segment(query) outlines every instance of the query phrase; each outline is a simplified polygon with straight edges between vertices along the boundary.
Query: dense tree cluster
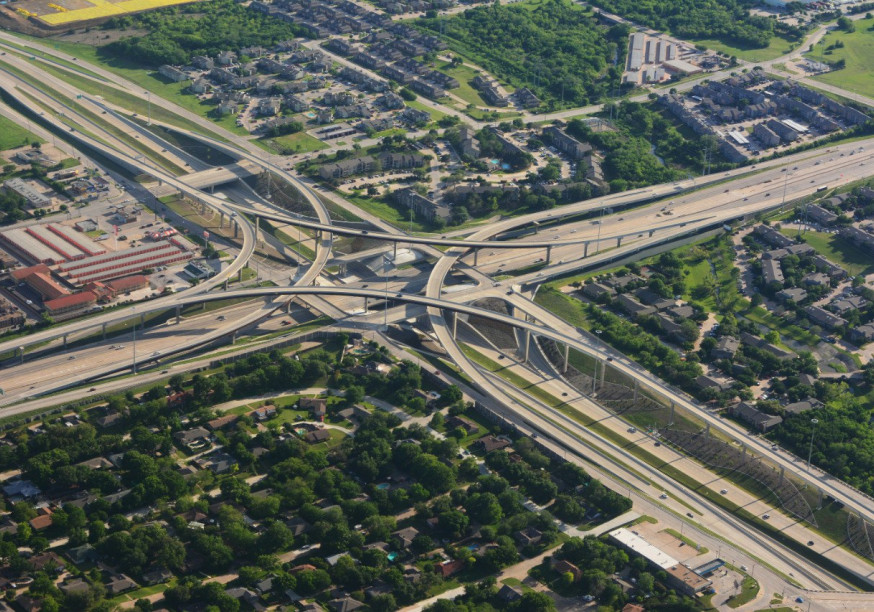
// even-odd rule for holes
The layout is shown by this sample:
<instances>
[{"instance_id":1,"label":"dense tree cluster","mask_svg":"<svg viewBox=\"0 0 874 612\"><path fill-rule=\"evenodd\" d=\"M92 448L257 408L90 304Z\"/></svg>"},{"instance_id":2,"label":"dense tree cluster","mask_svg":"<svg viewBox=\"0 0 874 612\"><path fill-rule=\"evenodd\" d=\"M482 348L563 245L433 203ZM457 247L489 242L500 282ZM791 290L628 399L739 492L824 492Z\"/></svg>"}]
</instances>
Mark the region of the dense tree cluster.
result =
<instances>
[{"instance_id":1,"label":"dense tree cluster","mask_svg":"<svg viewBox=\"0 0 874 612\"><path fill-rule=\"evenodd\" d=\"M592 14L565 0L546 0L535 7L493 4L487 7L475 7L449 19L426 18L417 22L419 26L445 38L453 49L470 57L488 71L518 86L527 86L542 99L560 100L578 106L597 100L619 85L626 46L627 27L619 26L609 29L599 26Z\"/></svg>"},{"instance_id":2,"label":"dense tree cluster","mask_svg":"<svg viewBox=\"0 0 874 612\"><path fill-rule=\"evenodd\" d=\"M774 33L774 21L765 17L750 15L750 9L756 3L749 0L694 0L595 0L592 4L633 21L661 31L667 31L681 38L694 40L707 39L716 39L728 44L754 48L767 47Z\"/></svg>"},{"instance_id":3,"label":"dense tree cluster","mask_svg":"<svg viewBox=\"0 0 874 612\"><path fill-rule=\"evenodd\" d=\"M231 0L210 0L196 5L186 5L112 18L103 25L104 29L122 29L146 30L148 34L126 37L101 47L100 52L110 58L121 58L136 64L157 67L163 64L179 65L188 63L194 55L215 55L222 51L257 45L269 47L277 42L306 35L300 26L268 16Z\"/></svg>"}]
</instances>

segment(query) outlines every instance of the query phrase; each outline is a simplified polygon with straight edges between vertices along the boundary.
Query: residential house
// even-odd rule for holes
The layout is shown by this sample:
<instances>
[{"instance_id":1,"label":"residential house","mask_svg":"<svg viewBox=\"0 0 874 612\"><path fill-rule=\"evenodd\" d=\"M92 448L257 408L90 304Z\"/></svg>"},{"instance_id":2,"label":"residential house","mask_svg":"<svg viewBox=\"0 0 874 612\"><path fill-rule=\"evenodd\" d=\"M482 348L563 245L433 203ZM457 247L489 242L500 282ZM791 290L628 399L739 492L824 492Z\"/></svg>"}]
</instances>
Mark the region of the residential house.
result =
<instances>
[{"instance_id":1,"label":"residential house","mask_svg":"<svg viewBox=\"0 0 874 612\"><path fill-rule=\"evenodd\" d=\"M376 168L376 160L372 157L366 155L358 158L346 159L336 162L322 165L318 172L323 179L330 179L343 178L352 175L366 173L371 171Z\"/></svg>"},{"instance_id":2,"label":"residential house","mask_svg":"<svg viewBox=\"0 0 874 612\"><path fill-rule=\"evenodd\" d=\"M519 531L518 531L513 535L517 541L522 546L535 545L540 543L543 535L541 531L531 526Z\"/></svg>"},{"instance_id":3,"label":"residential house","mask_svg":"<svg viewBox=\"0 0 874 612\"><path fill-rule=\"evenodd\" d=\"M806 209L807 218L817 224L826 226L831 225L837 221L838 216L829 210L817 205L811 204Z\"/></svg>"},{"instance_id":4,"label":"residential house","mask_svg":"<svg viewBox=\"0 0 874 612\"><path fill-rule=\"evenodd\" d=\"M231 414L227 414L220 417L218 417L207 422L206 427L209 430L213 432L224 428L235 423L239 420L239 415Z\"/></svg>"},{"instance_id":5,"label":"residential house","mask_svg":"<svg viewBox=\"0 0 874 612\"><path fill-rule=\"evenodd\" d=\"M520 600L524 592L520 586L512 586L505 583L498 592L497 596L502 602L511 603Z\"/></svg>"},{"instance_id":6,"label":"residential house","mask_svg":"<svg viewBox=\"0 0 874 612\"><path fill-rule=\"evenodd\" d=\"M825 328L831 330L847 325L847 321L841 317L827 311L820 307L811 305L805 308L804 311L812 322Z\"/></svg>"},{"instance_id":7,"label":"residential house","mask_svg":"<svg viewBox=\"0 0 874 612\"><path fill-rule=\"evenodd\" d=\"M485 455L492 451L501 450L510 446L511 444L510 440L503 436L497 436L491 434L479 439L472 445L475 450L482 451Z\"/></svg>"},{"instance_id":8,"label":"residential house","mask_svg":"<svg viewBox=\"0 0 874 612\"><path fill-rule=\"evenodd\" d=\"M654 314L657 310L655 307L643 304L635 298L625 294L618 295L617 301L620 308L632 317L636 317Z\"/></svg>"},{"instance_id":9,"label":"residential house","mask_svg":"<svg viewBox=\"0 0 874 612\"><path fill-rule=\"evenodd\" d=\"M327 398L300 398L298 404L298 409L309 411L313 418L317 420L321 420L325 417L327 408Z\"/></svg>"},{"instance_id":10,"label":"residential house","mask_svg":"<svg viewBox=\"0 0 874 612\"><path fill-rule=\"evenodd\" d=\"M399 190L394 193L394 197L397 202L402 205L412 209L415 213L431 222L437 219L444 221L448 221L451 217L452 211L450 207L436 202L420 194L411 187Z\"/></svg>"},{"instance_id":11,"label":"residential house","mask_svg":"<svg viewBox=\"0 0 874 612\"><path fill-rule=\"evenodd\" d=\"M731 381L723 381L707 375L700 375L695 380L696 384L703 389L715 389L718 391L723 391L729 389L731 386Z\"/></svg>"},{"instance_id":12,"label":"residential house","mask_svg":"<svg viewBox=\"0 0 874 612\"><path fill-rule=\"evenodd\" d=\"M419 535L419 531L413 527L408 527L392 533L392 537L395 542L401 549L409 549L414 539Z\"/></svg>"},{"instance_id":13,"label":"residential house","mask_svg":"<svg viewBox=\"0 0 874 612\"><path fill-rule=\"evenodd\" d=\"M330 440L330 432L325 429L319 429L317 430L306 433L303 438L307 443L312 444L316 444Z\"/></svg>"},{"instance_id":14,"label":"residential house","mask_svg":"<svg viewBox=\"0 0 874 612\"><path fill-rule=\"evenodd\" d=\"M592 282L584 285L581 291L587 297L598 302L603 296L610 297L616 292L612 288L600 283Z\"/></svg>"},{"instance_id":15,"label":"residential house","mask_svg":"<svg viewBox=\"0 0 874 612\"><path fill-rule=\"evenodd\" d=\"M208 444L210 440L211 434L208 429L201 427L191 429L174 433L173 437L176 442L181 445L189 448L189 450L194 450L198 448L202 448Z\"/></svg>"},{"instance_id":16,"label":"residential house","mask_svg":"<svg viewBox=\"0 0 874 612\"><path fill-rule=\"evenodd\" d=\"M160 66L158 71L161 76L163 76L173 82L180 82L188 80L190 77L184 71L170 65L164 65Z\"/></svg>"},{"instance_id":17,"label":"residential house","mask_svg":"<svg viewBox=\"0 0 874 612\"><path fill-rule=\"evenodd\" d=\"M570 573L573 577L573 583L579 582L582 576L582 570L574 564L564 560L555 560L553 557L552 565L552 569L560 574Z\"/></svg>"},{"instance_id":18,"label":"residential house","mask_svg":"<svg viewBox=\"0 0 874 612\"><path fill-rule=\"evenodd\" d=\"M784 280L782 269L778 260L774 259L764 259L761 261L762 267L762 272L763 278L766 284L775 283L783 284Z\"/></svg>"},{"instance_id":19,"label":"residential house","mask_svg":"<svg viewBox=\"0 0 874 612\"><path fill-rule=\"evenodd\" d=\"M777 298L781 300L784 303L798 303L807 298L807 292L801 288L791 288L785 289L777 293Z\"/></svg>"},{"instance_id":20,"label":"residential house","mask_svg":"<svg viewBox=\"0 0 874 612\"><path fill-rule=\"evenodd\" d=\"M874 340L874 324L867 324L856 327L850 330L850 337L853 342L860 345L865 344Z\"/></svg>"},{"instance_id":21,"label":"residential house","mask_svg":"<svg viewBox=\"0 0 874 612\"><path fill-rule=\"evenodd\" d=\"M591 154L593 150L591 146L583 143L569 135L565 131L554 126L550 126L544 130L544 134L551 138L552 142L556 149L567 155L574 160L579 160Z\"/></svg>"},{"instance_id":22,"label":"residential house","mask_svg":"<svg viewBox=\"0 0 874 612\"><path fill-rule=\"evenodd\" d=\"M746 402L741 402L729 408L730 413L753 427L760 432L764 433L783 422L782 417L765 413L757 409L752 403Z\"/></svg>"},{"instance_id":23,"label":"residential house","mask_svg":"<svg viewBox=\"0 0 874 612\"><path fill-rule=\"evenodd\" d=\"M445 422L447 430L453 430L460 427L465 431L466 435L473 435L479 432L479 425L468 418L460 415L451 417Z\"/></svg>"},{"instance_id":24,"label":"residential house","mask_svg":"<svg viewBox=\"0 0 874 612\"><path fill-rule=\"evenodd\" d=\"M249 413L250 417L256 422L260 422L268 420L273 417L276 416L277 412L275 405L267 405L252 411Z\"/></svg>"}]
</instances>

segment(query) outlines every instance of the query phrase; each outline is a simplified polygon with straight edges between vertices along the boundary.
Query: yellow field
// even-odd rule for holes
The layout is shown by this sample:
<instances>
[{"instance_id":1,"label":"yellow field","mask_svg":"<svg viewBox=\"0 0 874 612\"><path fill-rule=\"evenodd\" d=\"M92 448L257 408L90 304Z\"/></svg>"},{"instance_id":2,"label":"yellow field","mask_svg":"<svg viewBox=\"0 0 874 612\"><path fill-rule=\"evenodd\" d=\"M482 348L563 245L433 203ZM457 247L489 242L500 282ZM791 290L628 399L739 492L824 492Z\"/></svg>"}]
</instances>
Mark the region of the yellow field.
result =
<instances>
[{"instance_id":1,"label":"yellow field","mask_svg":"<svg viewBox=\"0 0 874 612\"><path fill-rule=\"evenodd\" d=\"M126 0L114 3L103 0L87 0L94 6L86 8L75 9L39 16L39 19L50 25L57 25L66 24L77 21L96 19L179 4L192 2L192 0Z\"/></svg>"}]
</instances>

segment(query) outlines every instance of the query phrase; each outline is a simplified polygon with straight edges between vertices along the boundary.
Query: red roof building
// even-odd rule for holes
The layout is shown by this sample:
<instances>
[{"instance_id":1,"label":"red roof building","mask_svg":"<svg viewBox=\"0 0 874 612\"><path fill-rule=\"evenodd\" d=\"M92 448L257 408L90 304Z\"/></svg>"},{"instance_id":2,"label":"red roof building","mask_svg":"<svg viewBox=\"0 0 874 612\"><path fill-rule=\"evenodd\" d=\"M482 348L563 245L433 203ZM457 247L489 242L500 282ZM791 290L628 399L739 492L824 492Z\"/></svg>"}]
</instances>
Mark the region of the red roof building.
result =
<instances>
[{"instance_id":1,"label":"red roof building","mask_svg":"<svg viewBox=\"0 0 874 612\"><path fill-rule=\"evenodd\" d=\"M24 282L40 295L45 300L51 300L70 294L68 290L57 282L51 277L51 272L48 266L44 264L37 264L37 265L12 271L10 276L18 282Z\"/></svg>"},{"instance_id":2,"label":"red roof building","mask_svg":"<svg viewBox=\"0 0 874 612\"><path fill-rule=\"evenodd\" d=\"M96 304L97 298L95 294L89 291L85 291L79 293L63 296L56 299L45 301L44 306L51 316L55 316L83 309Z\"/></svg>"},{"instance_id":3,"label":"red roof building","mask_svg":"<svg viewBox=\"0 0 874 612\"><path fill-rule=\"evenodd\" d=\"M143 275L134 275L107 281L106 285L116 293L124 293L141 289L147 287L149 283L147 277Z\"/></svg>"}]
</instances>

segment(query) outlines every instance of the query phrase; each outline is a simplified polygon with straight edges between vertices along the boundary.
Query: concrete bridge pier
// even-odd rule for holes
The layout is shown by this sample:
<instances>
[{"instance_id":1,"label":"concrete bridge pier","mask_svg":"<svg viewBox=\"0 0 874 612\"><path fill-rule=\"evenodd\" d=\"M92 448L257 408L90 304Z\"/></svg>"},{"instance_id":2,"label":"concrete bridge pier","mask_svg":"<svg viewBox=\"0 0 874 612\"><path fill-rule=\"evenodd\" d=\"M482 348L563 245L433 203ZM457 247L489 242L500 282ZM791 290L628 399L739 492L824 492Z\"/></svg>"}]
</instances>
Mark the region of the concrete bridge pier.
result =
<instances>
[{"instance_id":1,"label":"concrete bridge pier","mask_svg":"<svg viewBox=\"0 0 874 612\"><path fill-rule=\"evenodd\" d=\"M782 483L783 480L785 475L785 469L783 466L779 466L779 473L780 471L779 479L779 483Z\"/></svg>"},{"instance_id":2,"label":"concrete bridge pier","mask_svg":"<svg viewBox=\"0 0 874 612\"><path fill-rule=\"evenodd\" d=\"M291 313L292 300L289 299L285 304L285 312L287 315Z\"/></svg>"},{"instance_id":3,"label":"concrete bridge pier","mask_svg":"<svg viewBox=\"0 0 874 612\"><path fill-rule=\"evenodd\" d=\"M259 241L259 240L259 239L260 217L255 216L255 242L256 248L257 248Z\"/></svg>"},{"instance_id":4,"label":"concrete bridge pier","mask_svg":"<svg viewBox=\"0 0 874 612\"><path fill-rule=\"evenodd\" d=\"M621 246L621 242L622 238L620 235L618 238L617 236L617 248Z\"/></svg>"},{"instance_id":5,"label":"concrete bridge pier","mask_svg":"<svg viewBox=\"0 0 874 612\"><path fill-rule=\"evenodd\" d=\"M233 331L231 335L231 345L233 345L236 343L237 335L237 331Z\"/></svg>"},{"instance_id":6,"label":"concrete bridge pier","mask_svg":"<svg viewBox=\"0 0 874 612\"><path fill-rule=\"evenodd\" d=\"M223 211L222 213L220 210L220 228L223 228L224 226L225 215Z\"/></svg>"},{"instance_id":7,"label":"concrete bridge pier","mask_svg":"<svg viewBox=\"0 0 874 612\"><path fill-rule=\"evenodd\" d=\"M241 284L242 280L243 268L241 267L238 271L238 282L240 282Z\"/></svg>"},{"instance_id":8,"label":"concrete bridge pier","mask_svg":"<svg viewBox=\"0 0 874 612\"><path fill-rule=\"evenodd\" d=\"M398 244L399 244L396 240L393 244L393 261L396 265L397 260L398 250Z\"/></svg>"},{"instance_id":9,"label":"concrete bridge pier","mask_svg":"<svg viewBox=\"0 0 874 612\"><path fill-rule=\"evenodd\" d=\"M364 299L364 307L365 315L368 311L369 309L369 297L365 296Z\"/></svg>"},{"instance_id":10,"label":"concrete bridge pier","mask_svg":"<svg viewBox=\"0 0 874 612\"><path fill-rule=\"evenodd\" d=\"M175 309L176 311L176 323L177 325L181 323L181 306L177 305Z\"/></svg>"},{"instance_id":11,"label":"concrete bridge pier","mask_svg":"<svg viewBox=\"0 0 874 612\"><path fill-rule=\"evenodd\" d=\"M592 391L590 395L595 396L596 392L598 375L598 368L599 362L596 361L593 368L593 374Z\"/></svg>"},{"instance_id":12,"label":"concrete bridge pier","mask_svg":"<svg viewBox=\"0 0 874 612\"><path fill-rule=\"evenodd\" d=\"M635 383L633 397L633 401L636 402L638 398L639 385L639 381L635 378Z\"/></svg>"},{"instance_id":13,"label":"concrete bridge pier","mask_svg":"<svg viewBox=\"0 0 874 612\"><path fill-rule=\"evenodd\" d=\"M140 316L140 324L141 330L144 330L145 324L145 313L141 313ZM205 302L204 305L205 307Z\"/></svg>"},{"instance_id":14,"label":"concrete bridge pier","mask_svg":"<svg viewBox=\"0 0 874 612\"><path fill-rule=\"evenodd\" d=\"M239 228L239 224L235 219L234 222L234 238L237 238L238 236Z\"/></svg>"},{"instance_id":15,"label":"concrete bridge pier","mask_svg":"<svg viewBox=\"0 0 874 612\"><path fill-rule=\"evenodd\" d=\"M224 291L228 291L229 287L229 279L226 277L224 281Z\"/></svg>"},{"instance_id":16,"label":"concrete bridge pier","mask_svg":"<svg viewBox=\"0 0 874 612\"><path fill-rule=\"evenodd\" d=\"M454 312L452 315L452 338L455 339L457 334L458 313Z\"/></svg>"},{"instance_id":17,"label":"concrete bridge pier","mask_svg":"<svg viewBox=\"0 0 874 612\"><path fill-rule=\"evenodd\" d=\"M551 257L552 247L551 245L546 247L546 258L545 260L547 264L551 263Z\"/></svg>"},{"instance_id":18,"label":"concrete bridge pier","mask_svg":"<svg viewBox=\"0 0 874 612\"><path fill-rule=\"evenodd\" d=\"M583 244L584 248L584 254L583 256L584 258L588 256L588 254L589 242L586 242Z\"/></svg>"},{"instance_id":19,"label":"concrete bridge pier","mask_svg":"<svg viewBox=\"0 0 874 612\"><path fill-rule=\"evenodd\" d=\"M63 337L63 347L65 351L67 348L67 346L68 334L64 334Z\"/></svg>"},{"instance_id":20,"label":"concrete bridge pier","mask_svg":"<svg viewBox=\"0 0 874 612\"><path fill-rule=\"evenodd\" d=\"M651 237L654 235L655 231L655 229L650 229L648 233L648 236Z\"/></svg>"},{"instance_id":21,"label":"concrete bridge pier","mask_svg":"<svg viewBox=\"0 0 874 612\"><path fill-rule=\"evenodd\" d=\"M17 352L20 357L20 363L23 364L24 362L24 348L25 347L22 346L18 347Z\"/></svg>"},{"instance_id":22,"label":"concrete bridge pier","mask_svg":"<svg viewBox=\"0 0 874 612\"><path fill-rule=\"evenodd\" d=\"M674 422L674 418L675 404L673 400L671 400L670 411L668 423L668 426L672 426Z\"/></svg>"},{"instance_id":23,"label":"concrete bridge pier","mask_svg":"<svg viewBox=\"0 0 874 612\"><path fill-rule=\"evenodd\" d=\"M478 266L478 254L479 250L477 249L473 249L474 259L474 267Z\"/></svg>"},{"instance_id":24,"label":"concrete bridge pier","mask_svg":"<svg viewBox=\"0 0 874 612\"><path fill-rule=\"evenodd\" d=\"M106 338L106 333L107 325L108 324L104 323L102 325L102 339L105 340Z\"/></svg>"}]
</instances>

